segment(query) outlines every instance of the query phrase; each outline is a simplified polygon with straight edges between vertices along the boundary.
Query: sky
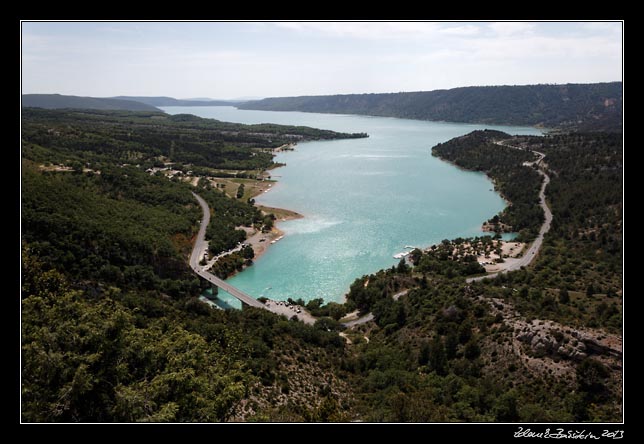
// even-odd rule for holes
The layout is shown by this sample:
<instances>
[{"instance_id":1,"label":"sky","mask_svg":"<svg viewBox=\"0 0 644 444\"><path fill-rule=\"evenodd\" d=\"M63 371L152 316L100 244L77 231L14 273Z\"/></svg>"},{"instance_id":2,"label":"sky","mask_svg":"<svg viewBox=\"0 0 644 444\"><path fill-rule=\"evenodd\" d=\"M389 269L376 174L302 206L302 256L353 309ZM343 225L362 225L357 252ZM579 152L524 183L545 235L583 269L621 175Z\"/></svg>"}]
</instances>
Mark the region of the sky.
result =
<instances>
[{"instance_id":1,"label":"sky","mask_svg":"<svg viewBox=\"0 0 644 444\"><path fill-rule=\"evenodd\" d=\"M52 93L100 97L123 95L229 99L308 95L425 91L465 86L608 82L622 80L622 22L21 22L21 56L22 93Z\"/></svg>"}]
</instances>

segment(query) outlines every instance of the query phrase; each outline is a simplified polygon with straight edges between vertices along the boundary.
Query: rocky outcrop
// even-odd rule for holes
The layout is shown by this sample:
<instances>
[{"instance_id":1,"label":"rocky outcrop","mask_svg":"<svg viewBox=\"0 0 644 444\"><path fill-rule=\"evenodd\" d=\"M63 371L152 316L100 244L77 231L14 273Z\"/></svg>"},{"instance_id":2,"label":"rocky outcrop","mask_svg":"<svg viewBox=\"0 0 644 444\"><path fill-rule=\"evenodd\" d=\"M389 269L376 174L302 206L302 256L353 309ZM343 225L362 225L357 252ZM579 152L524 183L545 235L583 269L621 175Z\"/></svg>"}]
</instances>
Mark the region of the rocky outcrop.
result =
<instances>
[{"instance_id":1,"label":"rocky outcrop","mask_svg":"<svg viewBox=\"0 0 644 444\"><path fill-rule=\"evenodd\" d=\"M535 320L529 321L522 319L510 304L500 299L492 298L487 300L494 315L500 314L504 324L512 328L513 334L513 339L523 345L523 353L538 358L546 357L574 361L578 361L588 356L599 357L612 362L613 367L620 366L622 355L622 338L616 335L608 335L600 330L590 329L576 329L548 320Z\"/></svg>"},{"instance_id":2,"label":"rocky outcrop","mask_svg":"<svg viewBox=\"0 0 644 444\"><path fill-rule=\"evenodd\" d=\"M528 345L531 351L534 356L552 356L556 355L565 359L580 360L588 356L588 351L586 345L571 334L565 333L550 321L540 321L534 320L531 322L515 322L515 338L521 342Z\"/></svg>"}]
</instances>

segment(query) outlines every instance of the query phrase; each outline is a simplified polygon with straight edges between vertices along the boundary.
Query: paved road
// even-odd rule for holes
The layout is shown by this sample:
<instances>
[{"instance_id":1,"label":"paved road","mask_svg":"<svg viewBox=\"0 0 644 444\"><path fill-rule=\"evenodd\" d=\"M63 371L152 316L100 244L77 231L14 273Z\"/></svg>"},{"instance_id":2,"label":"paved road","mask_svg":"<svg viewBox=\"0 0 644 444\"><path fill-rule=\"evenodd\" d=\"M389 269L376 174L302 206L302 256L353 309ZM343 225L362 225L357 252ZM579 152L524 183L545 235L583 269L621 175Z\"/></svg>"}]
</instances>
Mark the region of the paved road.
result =
<instances>
[{"instance_id":1,"label":"paved road","mask_svg":"<svg viewBox=\"0 0 644 444\"><path fill-rule=\"evenodd\" d=\"M266 309L267 307L259 301L234 287L212 274L204 270L199 264L199 260L203 255L207 247L207 243L205 240L205 232L210 220L210 210L205 200L193 192L193 196L198 200L203 212L203 216L198 234L190 258L190 266L196 274L240 300L241 302L250 306Z\"/></svg>"},{"instance_id":2,"label":"paved road","mask_svg":"<svg viewBox=\"0 0 644 444\"><path fill-rule=\"evenodd\" d=\"M539 193L540 205L544 212L545 219L539 231L538 235L528 250L527 250L521 258L505 259L507 266L503 271L483 276L465 279L467 283L496 277L498 274L517 270L528 265L533 261L541 247L545 233L549 231L552 220L552 213L545 200L545 190L550 180L549 176L539 167L546 154L535 151L531 151L536 154L539 158L531 162L526 162L522 165L534 168L543 178L542 186ZM507 145L500 141L495 143L499 145L516 149L523 150L523 148Z\"/></svg>"},{"instance_id":3,"label":"paved road","mask_svg":"<svg viewBox=\"0 0 644 444\"><path fill-rule=\"evenodd\" d=\"M349 321L342 324L343 325L348 328L351 328L357 325L360 325L371 321L374 319L374 315L371 312L366 315L362 317L355 320Z\"/></svg>"},{"instance_id":4,"label":"paved road","mask_svg":"<svg viewBox=\"0 0 644 444\"><path fill-rule=\"evenodd\" d=\"M302 307L292 306L288 306L281 302L269 301L265 304L225 282L225 281L206 271L213 264L211 263L203 267L199 265L199 261L206 250L208 245L205 239L205 232L210 220L210 210L205 200L193 192L193 196L198 200L203 212L203 216L198 234L190 258L190 265L194 272L203 278L232 295L243 303L251 306L264 309L280 315L284 315L290 318L295 315L301 321L312 326L318 320ZM298 308L302 311L299 313L295 313Z\"/></svg>"}]
</instances>

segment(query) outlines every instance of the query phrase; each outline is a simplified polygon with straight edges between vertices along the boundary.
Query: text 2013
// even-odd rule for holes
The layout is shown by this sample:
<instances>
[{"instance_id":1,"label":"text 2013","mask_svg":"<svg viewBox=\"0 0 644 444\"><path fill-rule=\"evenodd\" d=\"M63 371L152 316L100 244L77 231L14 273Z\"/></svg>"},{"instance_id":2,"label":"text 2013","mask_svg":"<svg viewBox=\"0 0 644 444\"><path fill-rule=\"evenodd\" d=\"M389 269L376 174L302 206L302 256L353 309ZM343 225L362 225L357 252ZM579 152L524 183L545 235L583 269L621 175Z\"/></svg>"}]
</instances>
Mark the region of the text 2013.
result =
<instances>
[{"instance_id":1,"label":"text 2013","mask_svg":"<svg viewBox=\"0 0 644 444\"><path fill-rule=\"evenodd\" d=\"M562 428L558 428L553 431L549 428L542 432L534 431L528 428L519 427L518 431L514 433L514 438L534 438L557 439L603 439L622 439L624 435L624 430L616 430L612 431L604 429L600 437L591 432L587 432L586 430L566 430Z\"/></svg>"},{"instance_id":2,"label":"text 2013","mask_svg":"<svg viewBox=\"0 0 644 444\"><path fill-rule=\"evenodd\" d=\"M622 430L613 430L615 431L604 430L601 436L605 438L614 439L622 439L624 435L624 431Z\"/></svg>"}]
</instances>

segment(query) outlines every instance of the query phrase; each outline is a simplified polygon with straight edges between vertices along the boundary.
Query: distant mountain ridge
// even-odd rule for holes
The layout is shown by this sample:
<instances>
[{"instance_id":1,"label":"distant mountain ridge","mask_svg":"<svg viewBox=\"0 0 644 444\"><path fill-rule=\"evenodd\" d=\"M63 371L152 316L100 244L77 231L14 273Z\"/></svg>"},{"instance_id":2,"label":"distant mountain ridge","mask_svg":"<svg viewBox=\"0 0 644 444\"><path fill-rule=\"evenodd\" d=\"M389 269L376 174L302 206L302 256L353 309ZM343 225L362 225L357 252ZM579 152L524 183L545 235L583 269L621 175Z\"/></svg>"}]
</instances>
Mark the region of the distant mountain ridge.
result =
<instances>
[{"instance_id":1,"label":"distant mountain ridge","mask_svg":"<svg viewBox=\"0 0 644 444\"><path fill-rule=\"evenodd\" d=\"M236 106L244 102L240 100L235 100L191 99L176 99L171 97L161 96L156 97L138 96L119 96L106 98L78 96L55 94L24 94L22 97L22 107L35 107L49 109L73 108L80 109L113 110L146 111L163 111L157 107L168 106Z\"/></svg>"},{"instance_id":2,"label":"distant mountain ridge","mask_svg":"<svg viewBox=\"0 0 644 444\"><path fill-rule=\"evenodd\" d=\"M243 102L241 101L229 100L217 100L204 98L192 99L177 99L165 96L156 96L152 97L144 96L115 96L114 99L135 101L157 107L160 106L234 106Z\"/></svg>"},{"instance_id":3,"label":"distant mountain ridge","mask_svg":"<svg viewBox=\"0 0 644 444\"><path fill-rule=\"evenodd\" d=\"M622 81L609 83L545 85L466 87L443 90L374 94L359 94L268 98L257 101L250 101L236 106L241 109L351 114L404 118L422 120L490 124L524 125L587 131L601 130L622 131L623 102Z\"/></svg>"},{"instance_id":4,"label":"distant mountain ridge","mask_svg":"<svg viewBox=\"0 0 644 444\"><path fill-rule=\"evenodd\" d=\"M112 98L103 98L76 96L56 94L22 94L22 107L33 107L49 109L73 108L78 109L115 110L146 111L162 111L151 105L135 101Z\"/></svg>"}]
</instances>

